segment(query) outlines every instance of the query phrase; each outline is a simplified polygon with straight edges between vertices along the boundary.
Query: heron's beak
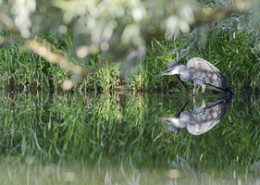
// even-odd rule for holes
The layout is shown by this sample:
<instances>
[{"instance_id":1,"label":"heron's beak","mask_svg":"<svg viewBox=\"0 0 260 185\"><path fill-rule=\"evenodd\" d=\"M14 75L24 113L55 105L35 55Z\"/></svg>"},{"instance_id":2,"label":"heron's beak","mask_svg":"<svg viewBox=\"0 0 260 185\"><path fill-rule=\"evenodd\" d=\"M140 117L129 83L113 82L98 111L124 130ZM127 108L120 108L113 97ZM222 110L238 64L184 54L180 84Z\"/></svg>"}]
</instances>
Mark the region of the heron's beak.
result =
<instances>
[{"instance_id":1,"label":"heron's beak","mask_svg":"<svg viewBox=\"0 0 260 185\"><path fill-rule=\"evenodd\" d=\"M176 118L172 117L173 118L162 118L160 119L170 125L172 125L177 128L183 128L187 126L187 123L180 120L180 118Z\"/></svg>"},{"instance_id":2,"label":"heron's beak","mask_svg":"<svg viewBox=\"0 0 260 185\"><path fill-rule=\"evenodd\" d=\"M164 70L161 74L160 72L160 76L169 75L173 75L178 74L176 70L174 69L169 69L165 71Z\"/></svg>"},{"instance_id":3,"label":"heron's beak","mask_svg":"<svg viewBox=\"0 0 260 185\"><path fill-rule=\"evenodd\" d=\"M179 119L175 118L161 118L161 120L169 124L173 124L174 125L178 123L179 121Z\"/></svg>"}]
</instances>

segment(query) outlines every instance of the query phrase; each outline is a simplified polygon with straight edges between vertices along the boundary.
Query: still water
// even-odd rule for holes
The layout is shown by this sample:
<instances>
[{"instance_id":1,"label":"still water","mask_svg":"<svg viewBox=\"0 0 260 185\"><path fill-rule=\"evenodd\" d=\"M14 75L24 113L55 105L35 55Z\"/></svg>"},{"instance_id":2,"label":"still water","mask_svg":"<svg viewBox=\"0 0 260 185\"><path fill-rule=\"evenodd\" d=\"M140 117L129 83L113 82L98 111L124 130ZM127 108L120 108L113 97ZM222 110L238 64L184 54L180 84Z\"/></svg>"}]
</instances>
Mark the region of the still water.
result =
<instances>
[{"instance_id":1,"label":"still water","mask_svg":"<svg viewBox=\"0 0 260 185\"><path fill-rule=\"evenodd\" d=\"M1 184L89 184L120 185L173 184L184 185L188 184L199 185L221 184L240 185L247 184L260 185L260 97L239 95L233 97L215 96L204 97L200 96L193 97L186 94L138 94L128 93L78 94L74 93L68 94L27 94L23 93L11 94L2 92L0 98L0 180Z\"/></svg>"}]
</instances>

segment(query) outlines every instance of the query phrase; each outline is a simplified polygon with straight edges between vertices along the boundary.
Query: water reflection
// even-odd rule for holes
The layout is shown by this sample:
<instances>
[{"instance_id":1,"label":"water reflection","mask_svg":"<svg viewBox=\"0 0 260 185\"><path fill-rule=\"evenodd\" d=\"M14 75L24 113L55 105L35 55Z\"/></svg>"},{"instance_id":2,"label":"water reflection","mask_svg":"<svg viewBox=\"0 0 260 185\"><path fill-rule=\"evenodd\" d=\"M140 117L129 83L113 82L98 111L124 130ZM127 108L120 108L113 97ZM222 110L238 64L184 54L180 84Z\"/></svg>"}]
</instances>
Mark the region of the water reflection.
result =
<instances>
[{"instance_id":1,"label":"water reflection","mask_svg":"<svg viewBox=\"0 0 260 185\"><path fill-rule=\"evenodd\" d=\"M187 128L188 131L193 135L200 135L205 133L212 129L212 128L218 124L223 117L227 110L229 103L230 105L231 96L227 96L222 98L206 103L204 99L203 102L201 106L200 107L196 107L193 111L182 111L180 114L179 118L172 117L170 118L162 118L162 120L168 124L168 129L171 131L178 131L183 128Z\"/></svg>"},{"instance_id":2,"label":"water reflection","mask_svg":"<svg viewBox=\"0 0 260 185\"><path fill-rule=\"evenodd\" d=\"M191 185L189 184L198 185L215 185L219 184L226 185L259 185L259 178L256 173L249 172L246 176L236 170L227 169L220 172L207 169L197 169L193 168L188 171L183 169L170 169L156 165L152 165L148 167L139 166L130 159L115 161L104 161L100 163L92 164L84 162L64 163L64 162L44 164L39 161L35 160L28 162L13 158L6 158L1 160L0 165L0 174L1 184L6 185L10 184L15 185L26 184L30 185L34 184L41 185L51 184L68 185L159 185Z\"/></svg>"},{"instance_id":3,"label":"water reflection","mask_svg":"<svg viewBox=\"0 0 260 185\"><path fill-rule=\"evenodd\" d=\"M0 129L0 181L4 179L5 184L118 184L161 184L166 185L175 181L183 185L191 183L195 185L207 184L213 181L217 184L237 184L241 176L243 184L256 184L256 177L259 173L259 163L253 161L259 161L259 124L259 118L260 98L252 98L252 101L246 101L236 95L232 101L232 108L229 112L229 116L224 116L216 132L212 131L199 137L194 137L185 131L178 134L171 134L162 127L160 118L167 113L176 114L184 102L185 97L169 94L116 94L106 93L94 95L86 94L41 94L37 95L20 93L12 95L6 94L0 95L0 116L1 120ZM212 114L212 125L217 124L227 110L230 99L222 98L214 101L209 101L189 112L192 117L201 115L202 124L206 124L206 119L211 117L203 114ZM191 108L189 103L184 110ZM249 178L243 183L243 177ZM109 166L103 163L108 160ZM218 176L218 170L223 173ZM172 165L173 161L177 165ZM177 119L181 118L182 113Z\"/></svg>"}]
</instances>

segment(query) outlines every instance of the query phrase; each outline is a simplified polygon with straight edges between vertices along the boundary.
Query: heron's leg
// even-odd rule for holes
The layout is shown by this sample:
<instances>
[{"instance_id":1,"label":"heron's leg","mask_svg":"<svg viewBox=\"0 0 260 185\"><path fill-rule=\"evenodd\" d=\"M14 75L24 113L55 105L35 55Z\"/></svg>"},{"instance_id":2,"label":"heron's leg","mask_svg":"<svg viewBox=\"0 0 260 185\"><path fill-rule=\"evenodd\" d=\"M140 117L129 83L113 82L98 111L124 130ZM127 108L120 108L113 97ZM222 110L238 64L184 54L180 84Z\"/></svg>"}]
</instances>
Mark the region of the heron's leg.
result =
<instances>
[{"instance_id":1,"label":"heron's leg","mask_svg":"<svg viewBox=\"0 0 260 185\"><path fill-rule=\"evenodd\" d=\"M184 105L176 115L177 116L179 117L180 115L184 110L189 102L188 98Z\"/></svg>"},{"instance_id":2,"label":"heron's leg","mask_svg":"<svg viewBox=\"0 0 260 185\"><path fill-rule=\"evenodd\" d=\"M196 83L194 83L193 92L193 96L195 96L196 92Z\"/></svg>"},{"instance_id":3,"label":"heron's leg","mask_svg":"<svg viewBox=\"0 0 260 185\"><path fill-rule=\"evenodd\" d=\"M204 97L202 100L202 106L201 107L205 108L206 107L206 103Z\"/></svg>"},{"instance_id":4,"label":"heron's leg","mask_svg":"<svg viewBox=\"0 0 260 185\"><path fill-rule=\"evenodd\" d=\"M204 84L202 84L202 93L205 93L206 87L206 85Z\"/></svg>"},{"instance_id":5,"label":"heron's leg","mask_svg":"<svg viewBox=\"0 0 260 185\"><path fill-rule=\"evenodd\" d=\"M181 80L179 76L177 78L179 81L184 87L187 92L189 91L187 87L183 81Z\"/></svg>"},{"instance_id":6,"label":"heron's leg","mask_svg":"<svg viewBox=\"0 0 260 185\"><path fill-rule=\"evenodd\" d=\"M193 104L194 110L196 107L196 97L197 96L193 95Z\"/></svg>"}]
</instances>

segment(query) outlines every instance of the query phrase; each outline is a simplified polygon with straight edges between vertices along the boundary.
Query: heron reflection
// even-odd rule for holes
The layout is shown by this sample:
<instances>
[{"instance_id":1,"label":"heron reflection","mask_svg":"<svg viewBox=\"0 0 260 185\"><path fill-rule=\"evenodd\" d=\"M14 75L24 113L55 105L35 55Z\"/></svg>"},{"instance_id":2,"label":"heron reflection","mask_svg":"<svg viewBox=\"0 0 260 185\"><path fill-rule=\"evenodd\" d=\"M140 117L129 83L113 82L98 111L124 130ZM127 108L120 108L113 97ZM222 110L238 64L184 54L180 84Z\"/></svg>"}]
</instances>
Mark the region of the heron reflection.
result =
<instances>
[{"instance_id":1,"label":"heron reflection","mask_svg":"<svg viewBox=\"0 0 260 185\"><path fill-rule=\"evenodd\" d=\"M216 91L221 92L232 94L234 94L233 93L229 84L224 76L217 67L205 60L205 59L197 57L195 57L190 59L187 63L187 65L181 65L179 61L171 63L168 65L168 69L160 74L160 76L167 75L174 75L179 74L180 76L180 80L184 82L192 81L194 82L194 86L193 93L195 94L196 85L198 85L202 87L202 92L205 92L206 88Z\"/></svg>"},{"instance_id":2,"label":"heron reflection","mask_svg":"<svg viewBox=\"0 0 260 185\"><path fill-rule=\"evenodd\" d=\"M163 121L167 123L169 127L167 128L171 131L178 131L181 129L186 127L189 132L193 135L200 135L207 132L211 129L218 124L223 117L226 112L231 99L231 96L226 96L226 97L219 99L218 100L206 103L203 103L202 106L196 108L192 111L182 111L179 118L172 117L170 118L162 118L162 122Z\"/></svg>"}]
</instances>

